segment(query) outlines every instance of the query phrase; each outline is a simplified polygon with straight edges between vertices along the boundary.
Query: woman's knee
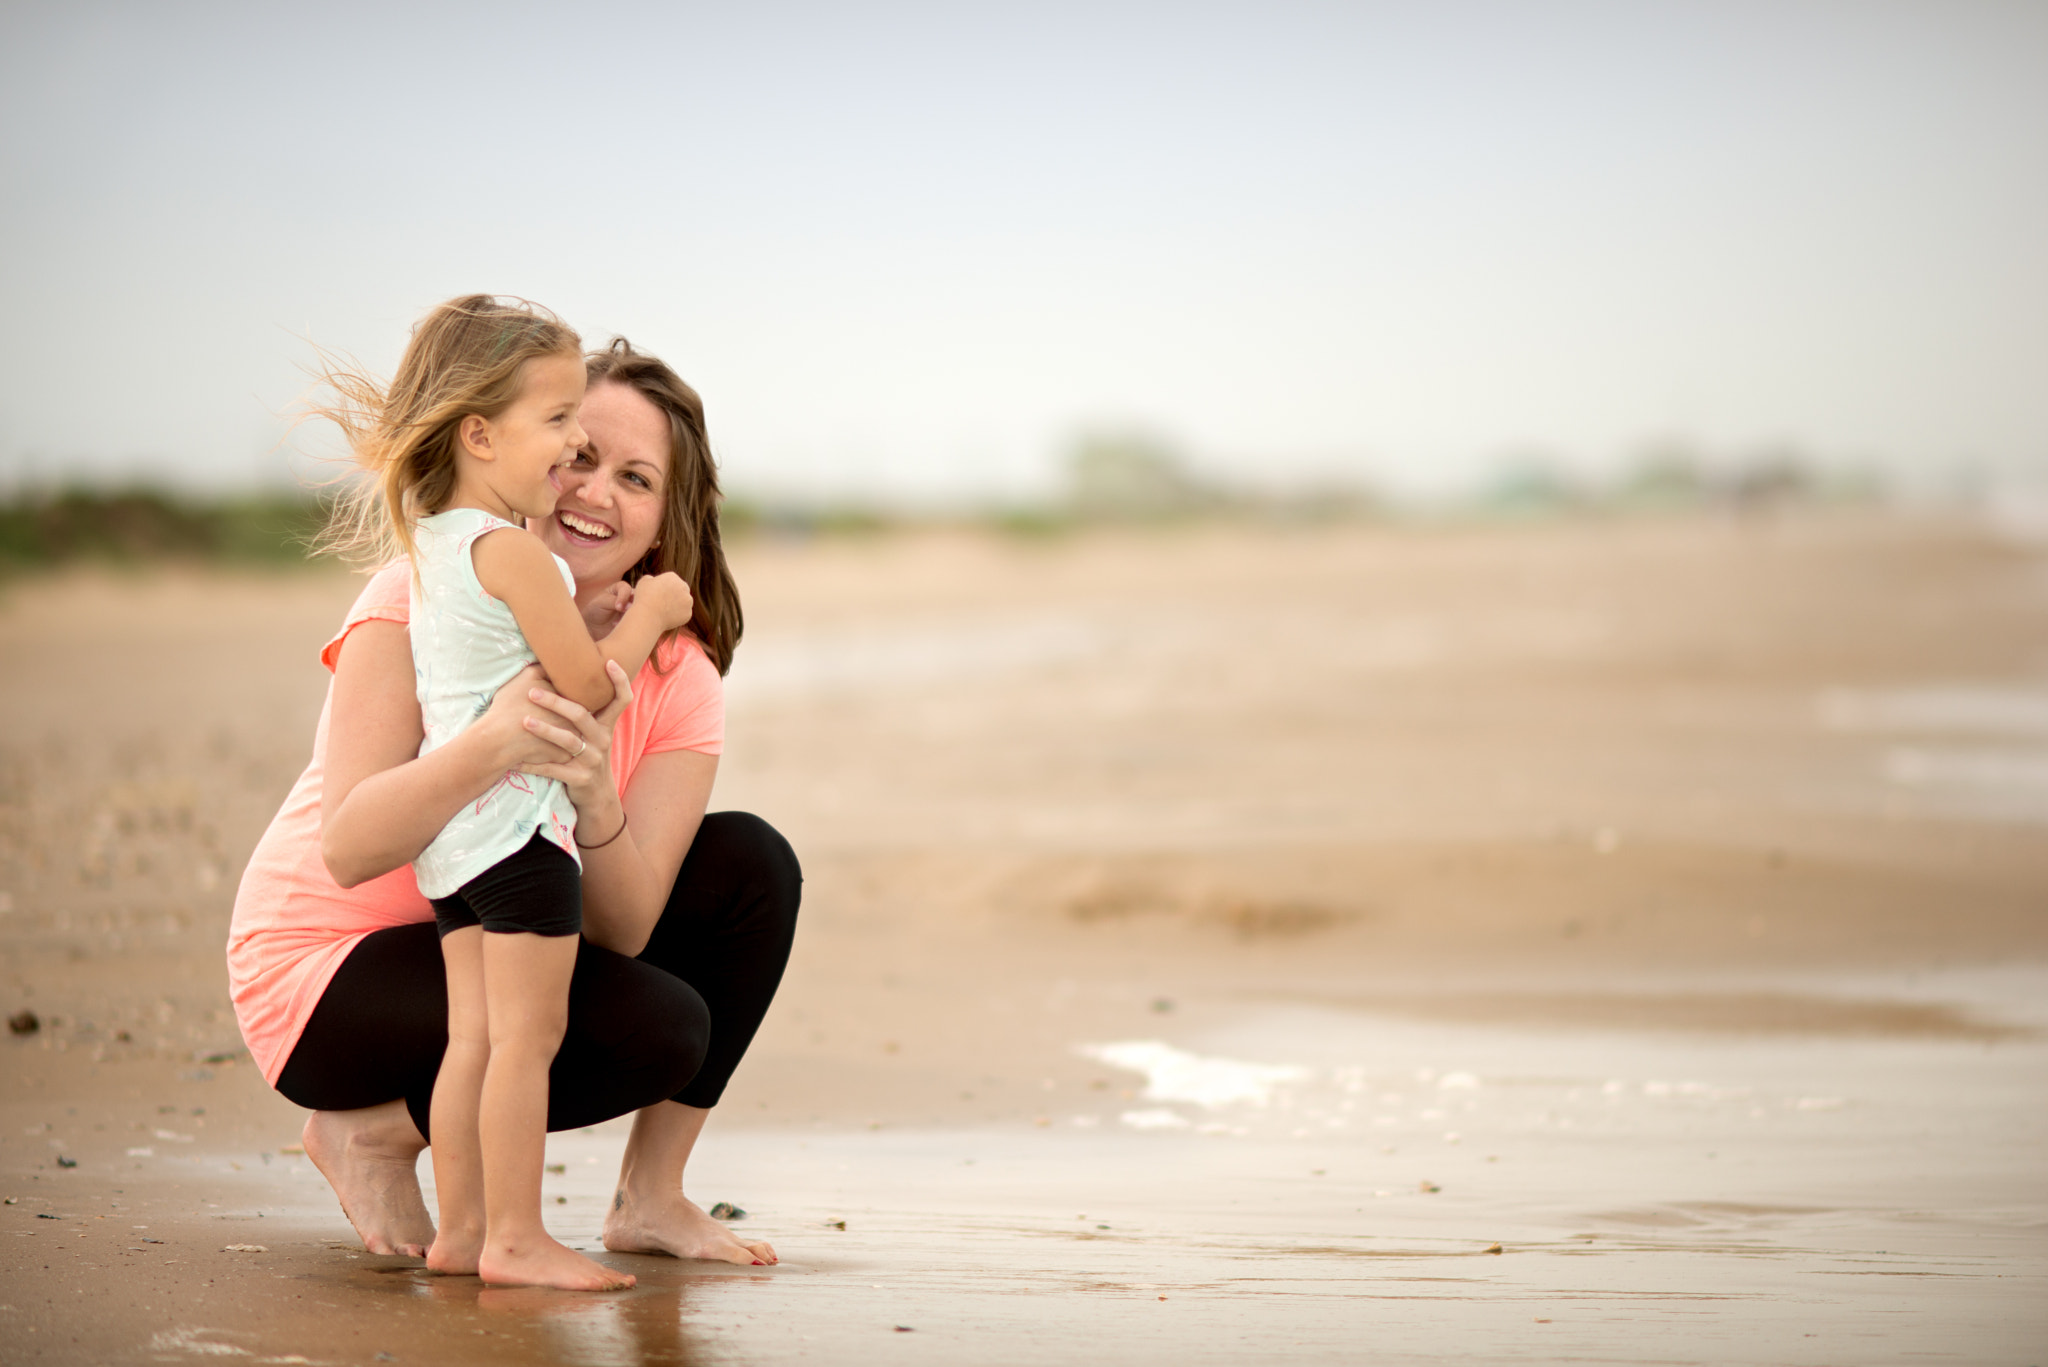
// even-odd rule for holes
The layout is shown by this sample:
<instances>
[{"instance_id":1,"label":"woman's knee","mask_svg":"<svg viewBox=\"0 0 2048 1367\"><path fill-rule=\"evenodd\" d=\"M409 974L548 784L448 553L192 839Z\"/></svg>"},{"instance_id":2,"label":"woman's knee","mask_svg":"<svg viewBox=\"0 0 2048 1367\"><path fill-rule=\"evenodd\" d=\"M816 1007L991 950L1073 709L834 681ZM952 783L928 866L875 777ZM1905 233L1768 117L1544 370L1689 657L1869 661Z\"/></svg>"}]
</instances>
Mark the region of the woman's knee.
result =
<instances>
[{"instance_id":1,"label":"woman's knee","mask_svg":"<svg viewBox=\"0 0 2048 1367\"><path fill-rule=\"evenodd\" d=\"M645 1070L694 1074L708 1049L711 1016L702 996L689 984L661 970L584 944L569 997L568 1030L561 1054L579 1059L579 1066L634 1072Z\"/></svg>"},{"instance_id":2,"label":"woman's knee","mask_svg":"<svg viewBox=\"0 0 2048 1367\"><path fill-rule=\"evenodd\" d=\"M794 849L783 835L762 818L746 812L707 813L693 845L693 855L701 845L723 865L729 879L748 886L757 894L745 900L753 903L756 914L767 914L793 927L801 901L802 871Z\"/></svg>"},{"instance_id":3,"label":"woman's knee","mask_svg":"<svg viewBox=\"0 0 2048 1367\"><path fill-rule=\"evenodd\" d=\"M675 986L649 1002L639 1016L633 1036L620 1050L646 1072L662 1079L655 1087L678 1090L696 1076L709 1052L711 1029L710 1011L702 996L693 988L677 979L668 979Z\"/></svg>"},{"instance_id":4,"label":"woman's knee","mask_svg":"<svg viewBox=\"0 0 2048 1367\"><path fill-rule=\"evenodd\" d=\"M549 1128L556 1130L597 1123L673 1095L699 1073L709 1050L710 1014L701 996L689 985L657 969L587 945L571 990L569 1029L549 1071Z\"/></svg>"}]
</instances>

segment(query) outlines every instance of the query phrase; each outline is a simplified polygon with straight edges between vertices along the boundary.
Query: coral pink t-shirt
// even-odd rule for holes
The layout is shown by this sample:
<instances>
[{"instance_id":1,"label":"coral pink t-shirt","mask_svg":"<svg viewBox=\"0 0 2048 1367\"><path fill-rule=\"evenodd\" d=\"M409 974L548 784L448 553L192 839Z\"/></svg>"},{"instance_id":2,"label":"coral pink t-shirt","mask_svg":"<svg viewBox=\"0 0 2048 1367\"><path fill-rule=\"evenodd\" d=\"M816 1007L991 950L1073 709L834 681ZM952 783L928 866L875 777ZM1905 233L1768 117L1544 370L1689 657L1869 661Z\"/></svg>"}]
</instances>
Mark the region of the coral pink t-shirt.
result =
<instances>
[{"instance_id":1,"label":"coral pink t-shirt","mask_svg":"<svg viewBox=\"0 0 2048 1367\"><path fill-rule=\"evenodd\" d=\"M321 854L322 777L331 703L331 687L317 726L310 762L255 848L239 885L227 947L231 995L243 1037L266 1080L274 1085L331 978L361 938L378 929L433 920L432 906L418 891L410 865L345 890L330 877ZM700 645L687 635L663 647L664 674L647 664L633 682L634 696L616 723L610 764L622 794L646 755L678 750L717 755L723 751L723 681ZM355 602L337 635L324 646L320 658L331 672L348 633L367 620L408 624L411 567L402 560L377 572Z\"/></svg>"}]
</instances>

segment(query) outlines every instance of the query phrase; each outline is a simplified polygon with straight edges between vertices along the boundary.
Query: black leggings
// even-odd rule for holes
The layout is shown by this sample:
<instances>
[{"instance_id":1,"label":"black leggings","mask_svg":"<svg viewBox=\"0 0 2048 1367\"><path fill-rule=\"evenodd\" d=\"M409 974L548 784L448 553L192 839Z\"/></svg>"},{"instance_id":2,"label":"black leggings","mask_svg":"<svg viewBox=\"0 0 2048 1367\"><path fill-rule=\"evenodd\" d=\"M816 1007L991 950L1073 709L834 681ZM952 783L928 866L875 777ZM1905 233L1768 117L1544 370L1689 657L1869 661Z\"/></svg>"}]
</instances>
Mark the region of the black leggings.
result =
<instances>
[{"instance_id":1,"label":"black leggings","mask_svg":"<svg viewBox=\"0 0 2048 1367\"><path fill-rule=\"evenodd\" d=\"M704 818L649 942L636 959L580 941L570 988L567 1030L550 1072L548 1130L588 1126L666 1099L705 1109L716 1104L772 1001L790 952L801 890L801 872L790 845L767 823L747 813L714 813ZM446 979L436 926L426 921L370 933L348 956L325 990L276 1085L281 1095L307 1109L347 1111L403 1098L421 1135L430 1137L430 1095L447 1041Z\"/></svg>"}]
</instances>

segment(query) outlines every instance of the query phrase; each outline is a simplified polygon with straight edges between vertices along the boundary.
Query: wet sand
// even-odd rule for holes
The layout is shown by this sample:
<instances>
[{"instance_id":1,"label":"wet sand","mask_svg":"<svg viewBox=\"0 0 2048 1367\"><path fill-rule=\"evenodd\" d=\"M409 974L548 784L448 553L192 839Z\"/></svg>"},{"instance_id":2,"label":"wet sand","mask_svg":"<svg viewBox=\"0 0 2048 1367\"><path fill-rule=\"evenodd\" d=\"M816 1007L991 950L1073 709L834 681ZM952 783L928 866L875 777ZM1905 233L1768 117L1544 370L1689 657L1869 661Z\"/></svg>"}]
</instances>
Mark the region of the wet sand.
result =
<instances>
[{"instance_id":1,"label":"wet sand","mask_svg":"<svg viewBox=\"0 0 2048 1367\"><path fill-rule=\"evenodd\" d=\"M747 545L737 563L749 610L716 806L757 810L790 834L807 864L804 926L782 997L693 1165L692 1195L736 1202L786 1259L772 1271L605 1255L642 1279L623 1297L487 1290L363 1252L295 1144L299 1119L240 1056L218 956L239 865L304 758L325 678L311 658L356 587L338 574L71 576L8 586L0 603L0 1003L44 1025L1 1041L0 1322L10 1361L1069 1361L1317 1361L2034 1362L2048 1337L2048 1099L2048 554L1958 521L1842 516L1744 525L1709 519L1466 530L1202 529L1019 542L950 534ZM552 1141L555 1228L592 1248L624 1131L617 1123Z\"/></svg>"}]
</instances>

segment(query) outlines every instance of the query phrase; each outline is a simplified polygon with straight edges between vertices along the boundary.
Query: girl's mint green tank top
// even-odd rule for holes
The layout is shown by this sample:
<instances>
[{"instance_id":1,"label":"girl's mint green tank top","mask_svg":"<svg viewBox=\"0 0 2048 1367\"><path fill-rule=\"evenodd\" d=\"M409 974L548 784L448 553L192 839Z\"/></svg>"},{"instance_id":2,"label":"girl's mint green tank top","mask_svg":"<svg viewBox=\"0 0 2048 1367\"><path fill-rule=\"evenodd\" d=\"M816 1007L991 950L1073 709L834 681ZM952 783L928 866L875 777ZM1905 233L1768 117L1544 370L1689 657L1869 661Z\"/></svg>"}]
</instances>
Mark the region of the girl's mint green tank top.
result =
<instances>
[{"instance_id":1,"label":"girl's mint green tank top","mask_svg":"<svg viewBox=\"0 0 2048 1367\"><path fill-rule=\"evenodd\" d=\"M535 658L507 605L486 593L475 574L471 554L475 541L487 532L515 525L477 509L455 509L421 518L415 526L415 566L409 630L424 731L420 754L428 754L464 731L486 712L497 690ZM537 830L580 863L573 837L575 813L561 782L508 771L482 796L465 806L413 863L420 892L428 898L446 897L481 873L525 846ZM575 585L568 564L554 557L572 596Z\"/></svg>"}]
</instances>

